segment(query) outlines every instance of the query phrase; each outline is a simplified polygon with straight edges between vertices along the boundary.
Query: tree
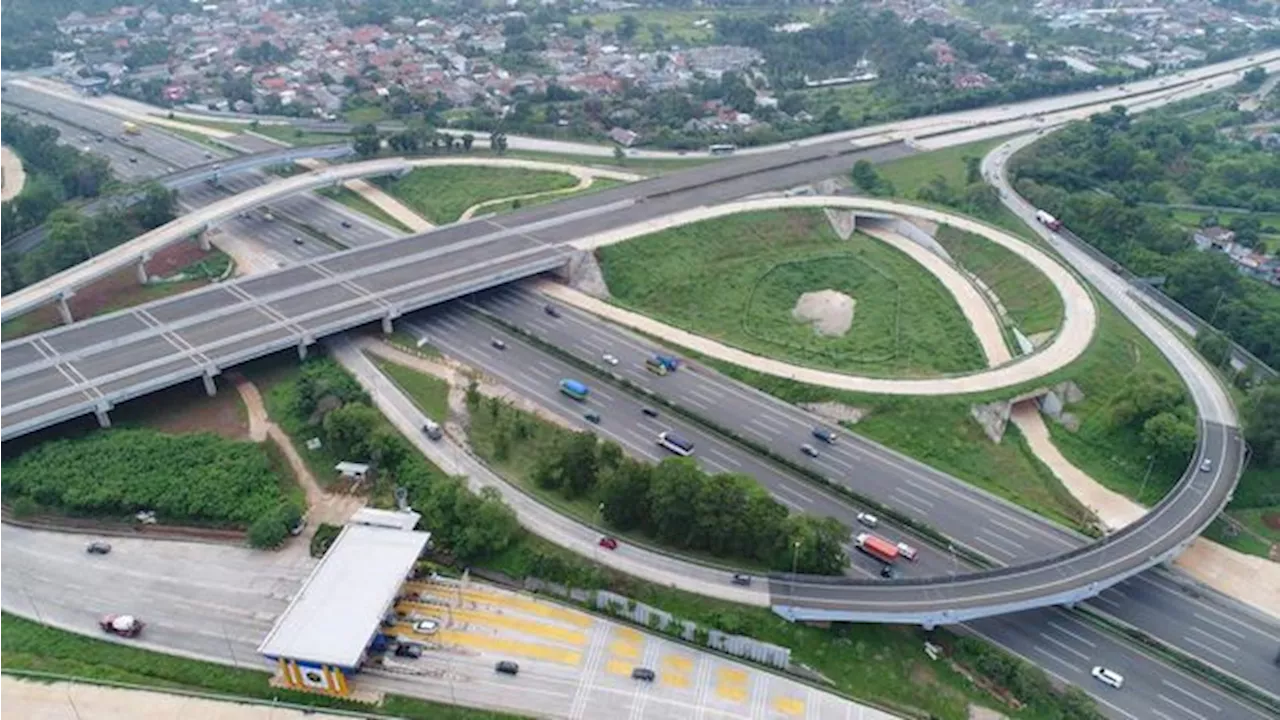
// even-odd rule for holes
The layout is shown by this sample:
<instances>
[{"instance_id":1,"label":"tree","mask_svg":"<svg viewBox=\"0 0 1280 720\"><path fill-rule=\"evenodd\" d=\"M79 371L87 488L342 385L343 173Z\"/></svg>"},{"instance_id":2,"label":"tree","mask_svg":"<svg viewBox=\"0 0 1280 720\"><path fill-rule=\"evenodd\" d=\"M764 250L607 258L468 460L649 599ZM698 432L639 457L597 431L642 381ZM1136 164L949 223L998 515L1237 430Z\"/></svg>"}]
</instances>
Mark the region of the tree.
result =
<instances>
[{"instance_id":1,"label":"tree","mask_svg":"<svg viewBox=\"0 0 1280 720\"><path fill-rule=\"evenodd\" d=\"M353 133L354 137L353 146L356 152L362 157L370 157L377 154L381 149L381 139L376 127L372 124L367 124L356 127Z\"/></svg>"},{"instance_id":2,"label":"tree","mask_svg":"<svg viewBox=\"0 0 1280 720\"><path fill-rule=\"evenodd\" d=\"M469 152L472 148L475 138L473 133L468 132L462 135L463 150Z\"/></svg>"},{"instance_id":3,"label":"tree","mask_svg":"<svg viewBox=\"0 0 1280 720\"><path fill-rule=\"evenodd\" d=\"M150 182L144 188L141 200L133 207L132 211L135 218L144 229L153 229L172 221L176 216L175 212L177 192L167 188L155 182Z\"/></svg>"},{"instance_id":4,"label":"tree","mask_svg":"<svg viewBox=\"0 0 1280 720\"><path fill-rule=\"evenodd\" d=\"M648 465L631 459L624 459L622 463L603 479L598 497L603 505L603 517L605 521L623 531L630 531L644 526L649 518L649 492L654 469Z\"/></svg>"},{"instance_id":5,"label":"tree","mask_svg":"<svg viewBox=\"0 0 1280 720\"><path fill-rule=\"evenodd\" d=\"M1113 398L1110 404L1111 421L1116 425L1141 427L1149 418L1161 413L1171 412L1185 403L1186 397L1183 387L1175 380L1163 374L1147 373L1132 380Z\"/></svg>"},{"instance_id":6,"label":"tree","mask_svg":"<svg viewBox=\"0 0 1280 720\"><path fill-rule=\"evenodd\" d=\"M1189 457L1195 446L1197 437L1195 426L1174 413L1165 411L1158 413L1144 422L1142 429L1142 438L1158 455L1167 460L1176 461Z\"/></svg>"},{"instance_id":7,"label":"tree","mask_svg":"<svg viewBox=\"0 0 1280 720\"><path fill-rule=\"evenodd\" d=\"M705 476L693 460L686 458L669 458L664 460L655 468L650 486L648 504L650 508L649 529L656 537L678 548L688 547L697 519L696 500Z\"/></svg>"},{"instance_id":8,"label":"tree","mask_svg":"<svg viewBox=\"0 0 1280 720\"><path fill-rule=\"evenodd\" d=\"M598 452L598 439L593 433L574 433L561 450L559 462L564 482L564 494L571 499L589 494L595 488L599 475Z\"/></svg>"},{"instance_id":9,"label":"tree","mask_svg":"<svg viewBox=\"0 0 1280 720\"><path fill-rule=\"evenodd\" d=\"M1255 67L1245 72L1242 77L1241 82L1244 86L1251 88L1257 88L1264 82L1267 76L1267 70L1262 67Z\"/></svg>"},{"instance_id":10,"label":"tree","mask_svg":"<svg viewBox=\"0 0 1280 720\"><path fill-rule=\"evenodd\" d=\"M279 514L275 512L269 512L262 515L249 526L247 534L247 540L250 546L259 549L271 549L280 546L288 536L289 528L285 526Z\"/></svg>"},{"instance_id":11,"label":"tree","mask_svg":"<svg viewBox=\"0 0 1280 720\"><path fill-rule=\"evenodd\" d=\"M615 34L622 42L629 42L634 40L640 25L638 19L632 14L623 15L615 29Z\"/></svg>"},{"instance_id":12,"label":"tree","mask_svg":"<svg viewBox=\"0 0 1280 720\"><path fill-rule=\"evenodd\" d=\"M1220 367L1225 363L1230 353L1230 343L1226 336L1220 332L1209 329L1205 329L1197 333L1195 340L1195 346L1202 356L1213 365Z\"/></svg>"},{"instance_id":13,"label":"tree","mask_svg":"<svg viewBox=\"0 0 1280 720\"><path fill-rule=\"evenodd\" d=\"M860 160L855 163L851 172L852 180L857 187L871 195L876 196L892 195L894 191L892 183L882 177L871 163L866 160Z\"/></svg>"},{"instance_id":14,"label":"tree","mask_svg":"<svg viewBox=\"0 0 1280 720\"><path fill-rule=\"evenodd\" d=\"M1244 413L1245 436L1252 450L1254 462L1262 466L1275 467L1280 465L1280 381L1273 380L1255 388L1249 395L1245 404ZM1272 491L1280 494L1280 487Z\"/></svg>"},{"instance_id":15,"label":"tree","mask_svg":"<svg viewBox=\"0 0 1280 720\"><path fill-rule=\"evenodd\" d=\"M500 155L504 154L508 147L508 142L506 133L496 132L491 134L490 139L490 146L491 150Z\"/></svg>"},{"instance_id":16,"label":"tree","mask_svg":"<svg viewBox=\"0 0 1280 720\"><path fill-rule=\"evenodd\" d=\"M348 403L324 416L323 425L327 442L336 455L352 459L369 459L369 441L374 428L378 426L380 419L377 410L361 403Z\"/></svg>"},{"instance_id":17,"label":"tree","mask_svg":"<svg viewBox=\"0 0 1280 720\"><path fill-rule=\"evenodd\" d=\"M620 146L615 146L613 149L613 156L617 165L625 165L626 153Z\"/></svg>"},{"instance_id":18,"label":"tree","mask_svg":"<svg viewBox=\"0 0 1280 720\"><path fill-rule=\"evenodd\" d=\"M781 557L774 557L773 568L785 568L788 572L794 566L798 572L814 574L838 575L848 566L849 560L842 544L848 538L848 529L836 520L828 517L820 518L807 515L793 515L788 518L785 536L789 539L785 547L781 548Z\"/></svg>"}]
</instances>

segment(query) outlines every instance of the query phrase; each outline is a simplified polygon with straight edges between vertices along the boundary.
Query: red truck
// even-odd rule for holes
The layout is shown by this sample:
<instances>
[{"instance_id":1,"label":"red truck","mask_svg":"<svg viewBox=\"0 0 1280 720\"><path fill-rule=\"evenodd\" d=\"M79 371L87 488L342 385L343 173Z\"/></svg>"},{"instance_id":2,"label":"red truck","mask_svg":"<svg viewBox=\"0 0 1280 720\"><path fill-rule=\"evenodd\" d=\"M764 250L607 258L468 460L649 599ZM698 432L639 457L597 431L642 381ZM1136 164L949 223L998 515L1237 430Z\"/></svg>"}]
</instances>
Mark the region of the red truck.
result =
<instances>
[{"instance_id":1,"label":"red truck","mask_svg":"<svg viewBox=\"0 0 1280 720\"><path fill-rule=\"evenodd\" d=\"M1063 226L1062 222L1044 210L1037 210L1036 215L1036 219L1051 230L1057 231L1061 230Z\"/></svg>"},{"instance_id":2,"label":"red truck","mask_svg":"<svg viewBox=\"0 0 1280 720\"><path fill-rule=\"evenodd\" d=\"M859 533L854 539L857 546L864 552L886 563L892 563L896 561L900 554L898 547L894 544L869 533Z\"/></svg>"}]
</instances>

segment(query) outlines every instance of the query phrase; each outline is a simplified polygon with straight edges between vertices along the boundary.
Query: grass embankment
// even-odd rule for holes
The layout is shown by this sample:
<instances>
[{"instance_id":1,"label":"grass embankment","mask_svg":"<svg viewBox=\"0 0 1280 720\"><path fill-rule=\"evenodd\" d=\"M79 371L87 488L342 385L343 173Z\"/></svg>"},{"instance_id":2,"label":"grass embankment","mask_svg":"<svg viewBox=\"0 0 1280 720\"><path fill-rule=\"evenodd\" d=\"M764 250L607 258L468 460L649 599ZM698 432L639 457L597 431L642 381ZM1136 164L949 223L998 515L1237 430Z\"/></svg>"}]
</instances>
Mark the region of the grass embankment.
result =
<instances>
[{"instance_id":1,"label":"grass embankment","mask_svg":"<svg viewBox=\"0 0 1280 720\"><path fill-rule=\"evenodd\" d=\"M588 194L609 189L626 183L622 181L606 178L596 178L588 188L578 192L550 193L527 198L502 201L481 207L474 216L498 214L558 201L579 194Z\"/></svg>"},{"instance_id":2,"label":"grass embankment","mask_svg":"<svg viewBox=\"0 0 1280 720\"><path fill-rule=\"evenodd\" d=\"M398 387L408 395L426 416L442 424L447 419L449 407L448 402L449 384L445 381L386 360L370 355L370 359L385 374L393 380Z\"/></svg>"},{"instance_id":3,"label":"grass embankment","mask_svg":"<svg viewBox=\"0 0 1280 720\"><path fill-rule=\"evenodd\" d=\"M841 241L820 210L779 210L747 213L672 229L599 250L604 275L616 303L663 321L752 352L815 367L877 376L926 376L975 370L983 366L982 354L973 333L951 294L930 274L901 252L860 234ZM856 300L851 328L842 336L821 336L791 313L802 293L833 289Z\"/></svg>"},{"instance_id":4,"label":"grass embankment","mask_svg":"<svg viewBox=\"0 0 1280 720\"><path fill-rule=\"evenodd\" d=\"M320 708L342 709L364 714L372 711L367 704L273 687L268 684L268 673L179 657L95 639L44 626L7 613L0 616L0 658L6 670L28 670L94 680L144 685L160 691L174 689L230 695L267 702L281 701ZM514 719L521 716L458 707L397 695L387 695L383 703L372 710L380 715L426 720L497 720Z\"/></svg>"},{"instance_id":5,"label":"grass embankment","mask_svg":"<svg viewBox=\"0 0 1280 720\"><path fill-rule=\"evenodd\" d=\"M334 200L383 224L395 230L406 233L411 233L412 229L408 227L379 207L359 194L345 187L330 187L321 189L316 192L327 198Z\"/></svg>"},{"instance_id":6,"label":"grass embankment","mask_svg":"<svg viewBox=\"0 0 1280 720\"><path fill-rule=\"evenodd\" d=\"M503 156L525 159L613 169L644 175L652 176L670 172L684 170L720 160L721 158L710 156L705 150L697 151L689 151L685 156L654 158L626 158L620 163L614 158L605 156L520 150L510 150Z\"/></svg>"},{"instance_id":7,"label":"grass embankment","mask_svg":"<svg viewBox=\"0 0 1280 720\"><path fill-rule=\"evenodd\" d=\"M1023 333L1029 336L1056 330L1061 326L1064 315L1062 299L1047 277L1028 262L1005 248L974 234L948 226L940 226L935 238L960 266L977 276L999 298L1010 318Z\"/></svg>"},{"instance_id":8,"label":"grass embankment","mask_svg":"<svg viewBox=\"0 0 1280 720\"><path fill-rule=\"evenodd\" d=\"M538 171L521 168L499 168L464 166L442 166L416 169L402 178L382 181L386 189L433 224L441 225L455 222L466 209L481 202L519 195L570 188L577 184L577 179L566 173Z\"/></svg>"},{"instance_id":9,"label":"grass embankment","mask_svg":"<svg viewBox=\"0 0 1280 720\"><path fill-rule=\"evenodd\" d=\"M976 158L980 161L990 150L1006 141L1007 137L980 141L913 155L876 166L876 170L884 178L892 182L899 197L915 198L918 191L940 176L952 187L963 187L970 178L966 158Z\"/></svg>"}]
</instances>

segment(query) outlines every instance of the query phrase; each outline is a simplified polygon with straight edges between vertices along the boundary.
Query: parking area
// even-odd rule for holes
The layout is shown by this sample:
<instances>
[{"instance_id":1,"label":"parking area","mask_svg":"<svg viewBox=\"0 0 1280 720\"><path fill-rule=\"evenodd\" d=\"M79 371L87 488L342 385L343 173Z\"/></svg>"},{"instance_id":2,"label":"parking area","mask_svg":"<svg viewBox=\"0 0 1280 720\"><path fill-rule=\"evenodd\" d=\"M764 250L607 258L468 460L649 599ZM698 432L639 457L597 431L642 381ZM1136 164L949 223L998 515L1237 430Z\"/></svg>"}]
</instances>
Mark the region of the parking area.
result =
<instances>
[{"instance_id":1,"label":"parking area","mask_svg":"<svg viewBox=\"0 0 1280 720\"><path fill-rule=\"evenodd\" d=\"M644 718L877 718L889 716L776 675L542 599L489 586L442 579L407 582L395 608L401 620L386 632L400 640L423 645L421 658L388 655L383 668L429 683L449 682L452 694L474 693L477 701L487 702L513 692L536 692L546 713L573 718L611 717ZM499 661L515 662L519 668L516 676L501 675L493 670ZM636 669L650 670L653 680L633 678Z\"/></svg>"}]
</instances>

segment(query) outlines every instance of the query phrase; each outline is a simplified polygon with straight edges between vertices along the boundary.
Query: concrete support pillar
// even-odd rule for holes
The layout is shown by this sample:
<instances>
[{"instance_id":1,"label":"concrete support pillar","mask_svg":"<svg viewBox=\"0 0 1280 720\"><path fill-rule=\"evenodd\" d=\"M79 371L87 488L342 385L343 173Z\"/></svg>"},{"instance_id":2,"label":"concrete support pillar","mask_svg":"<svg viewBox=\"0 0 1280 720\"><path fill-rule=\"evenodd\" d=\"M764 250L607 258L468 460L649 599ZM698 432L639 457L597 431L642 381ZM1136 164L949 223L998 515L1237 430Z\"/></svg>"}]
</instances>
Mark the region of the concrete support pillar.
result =
<instances>
[{"instance_id":1,"label":"concrete support pillar","mask_svg":"<svg viewBox=\"0 0 1280 720\"><path fill-rule=\"evenodd\" d=\"M308 351L308 344L305 340L300 342L297 346L297 350L300 361L304 361L307 357Z\"/></svg>"},{"instance_id":2,"label":"concrete support pillar","mask_svg":"<svg viewBox=\"0 0 1280 720\"><path fill-rule=\"evenodd\" d=\"M68 299L73 293L68 291L60 294L57 299L57 305L63 324L71 324L75 321L68 303Z\"/></svg>"},{"instance_id":3,"label":"concrete support pillar","mask_svg":"<svg viewBox=\"0 0 1280 720\"><path fill-rule=\"evenodd\" d=\"M95 415L101 428L111 428L111 421L108 414L109 406L105 405L99 405L95 410Z\"/></svg>"},{"instance_id":4,"label":"concrete support pillar","mask_svg":"<svg viewBox=\"0 0 1280 720\"><path fill-rule=\"evenodd\" d=\"M208 396L215 396L217 392L217 388L213 372L207 370L202 376L205 390Z\"/></svg>"},{"instance_id":5,"label":"concrete support pillar","mask_svg":"<svg viewBox=\"0 0 1280 720\"><path fill-rule=\"evenodd\" d=\"M203 231L196 236L201 250L208 253L212 248L207 231Z\"/></svg>"},{"instance_id":6,"label":"concrete support pillar","mask_svg":"<svg viewBox=\"0 0 1280 720\"><path fill-rule=\"evenodd\" d=\"M385 334L389 335L394 332L393 321L393 315L390 312L382 317L382 329Z\"/></svg>"},{"instance_id":7,"label":"concrete support pillar","mask_svg":"<svg viewBox=\"0 0 1280 720\"><path fill-rule=\"evenodd\" d=\"M146 264L151 258L151 254L144 254L139 260L137 267L137 275L139 284L146 284L148 281L148 276L146 268Z\"/></svg>"},{"instance_id":8,"label":"concrete support pillar","mask_svg":"<svg viewBox=\"0 0 1280 720\"><path fill-rule=\"evenodd\" d=\"M926 631L926 632L930 632L936 629L936 624L930 621L925 621L927 622L922 623L922 629Z\"/></svg>"}]
</instances>

